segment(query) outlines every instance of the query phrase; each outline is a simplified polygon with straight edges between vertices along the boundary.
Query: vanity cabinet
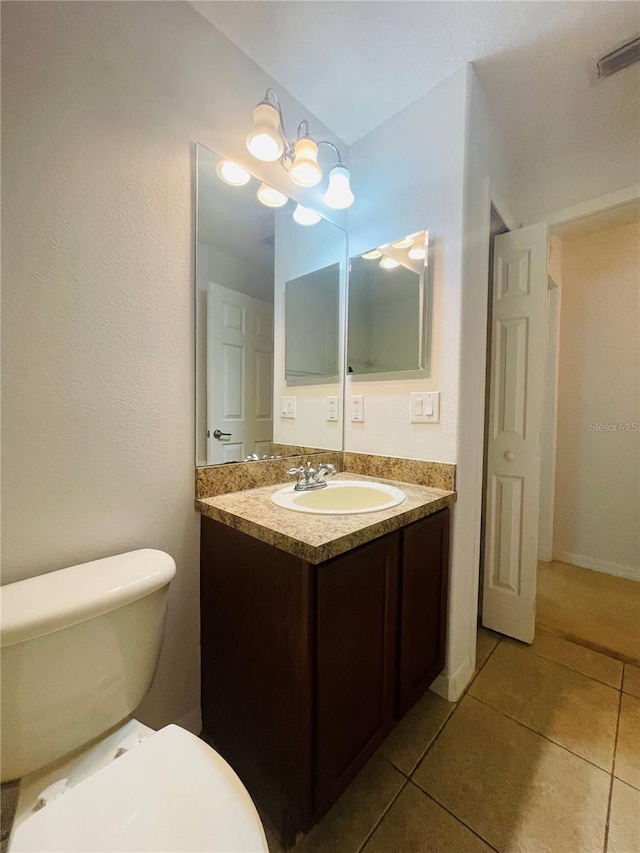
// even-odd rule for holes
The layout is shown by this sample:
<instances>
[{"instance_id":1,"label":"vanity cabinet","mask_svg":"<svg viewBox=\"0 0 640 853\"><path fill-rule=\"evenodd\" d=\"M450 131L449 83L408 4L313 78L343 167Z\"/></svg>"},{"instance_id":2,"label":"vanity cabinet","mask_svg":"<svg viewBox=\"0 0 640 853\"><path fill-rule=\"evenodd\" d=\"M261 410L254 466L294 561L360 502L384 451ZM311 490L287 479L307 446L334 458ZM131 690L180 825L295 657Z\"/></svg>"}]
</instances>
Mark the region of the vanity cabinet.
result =
<instances>
[{"instance_id":1,"label":"vanity cabinet","mask_svg":"<svg viewBox=\"0 0 640 853\"><path fill-rule=\"evenodd\" d=\"M201 602L202 702L204 736L227 759L247 787L264 817L278 830L285 845L292 845L299 831L308 831L325 813L402 716L443 668L446 620L449 509L445 509L324 562L311 563L205 516L201 522Z\"/></svg>"},{"instance_id":2,"label":"vanity cabinet","mask_svg":"<svg viewBox=\"0 0 640 853\"><path fill-rule=\"evenodd\" d=\"M443 510L406 527L402 532L402 561L399 632L398 715L403 716L444 668L447 618L449 550L449 510Z\"/></svg>"}]
</instances>

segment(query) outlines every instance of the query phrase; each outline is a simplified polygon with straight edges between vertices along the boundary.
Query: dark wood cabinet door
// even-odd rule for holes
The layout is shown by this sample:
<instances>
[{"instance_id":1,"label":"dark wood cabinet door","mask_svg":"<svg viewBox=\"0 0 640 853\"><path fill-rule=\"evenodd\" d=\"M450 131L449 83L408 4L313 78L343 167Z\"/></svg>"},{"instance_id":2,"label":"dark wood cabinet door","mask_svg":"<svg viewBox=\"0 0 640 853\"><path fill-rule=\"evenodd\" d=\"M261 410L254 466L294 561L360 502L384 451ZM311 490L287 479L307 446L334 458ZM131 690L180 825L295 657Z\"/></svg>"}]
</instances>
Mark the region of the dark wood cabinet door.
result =
<instances>
[{"instance_id":1,"label":"dark wood cabinet door","mask_svg":"<svg viewBox=\"0 0 640 853\"><path fill-rule=\"evenodd\" d=\"M201 624L203 725L207 738L238 774L259 806L290 845L297 831L308 828L312 812L313 698L314 642L313 638L314 584L313 568L298 558L208 518L201 519Z\"/></svg>"},{"instance_id":2,"label":"dark wood cabinet door","mask_svg":"<svg viewBox=\"0 0 640 853\"><path fill-rule=\"evenodd\" d=\"M316 706L316 770L315 815L318 819L335 800L393 726L396 685L398 534L394 533L374 541L317 567Z\"/></svg>"},{"instance_id":3,"label":"dark wood cabinet door","mask_svg":"<svg viewBox=\"0 0 640 853\"><path fill-rule=\"evenodd\" d=\"M449 510L445 509L405 528L402 532L402 567L400 575L400 657L398 703L398 714L402 717L444 668L445 654L448 586Z\"/></svg>"}]
</instances>

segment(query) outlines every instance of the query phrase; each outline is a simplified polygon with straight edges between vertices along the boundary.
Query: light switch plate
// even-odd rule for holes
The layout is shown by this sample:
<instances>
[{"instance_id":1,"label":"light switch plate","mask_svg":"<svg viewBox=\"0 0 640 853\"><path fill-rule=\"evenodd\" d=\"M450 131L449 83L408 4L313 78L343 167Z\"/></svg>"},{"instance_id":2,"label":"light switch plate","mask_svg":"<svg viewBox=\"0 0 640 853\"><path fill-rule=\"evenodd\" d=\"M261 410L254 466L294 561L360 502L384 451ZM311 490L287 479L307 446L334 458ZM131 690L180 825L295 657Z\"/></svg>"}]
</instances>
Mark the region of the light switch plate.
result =
<instances>
[{"instance_id":1,"label":"light switch plate","mask_svg":"<svg viewBox=\"0 0 640 853\"><path fill-rule=\"evenodd\" d=\"M440 419L440 392L412 392L410 395L410 419L411 423L438 423Z\"/></svg>"},{"instance_id":2,"label":"light switch plate","mask_svg":"<svg viewBox=\"0 0 640 853\"><path fill-rule=\"evenodd\" d=\"M296 396L282 396L280 399L280 416L284 419L296 419Z\"/></svg>"},{"instance_id":3,"label":"light switch plate","mask_svg":"<svg viewBox=\"0 0 640 853\"><path fill-rule=\"evenodd\" d=\"M337 396L327 396L326 400L327 406L327 416L326 418L328 422L337 422L339 419L339 405Z\"/></svg>"},{"instance_id":4,"label":"light switch plate","mask_svg":"<svg viewBox=\"0 0 640 853\"><path fill-rule=\"evenodd\" d=\"M364 422L364 402L363 395L354 395L350 397L351 413L351 422Z\"/></svg>"}]
</instances>

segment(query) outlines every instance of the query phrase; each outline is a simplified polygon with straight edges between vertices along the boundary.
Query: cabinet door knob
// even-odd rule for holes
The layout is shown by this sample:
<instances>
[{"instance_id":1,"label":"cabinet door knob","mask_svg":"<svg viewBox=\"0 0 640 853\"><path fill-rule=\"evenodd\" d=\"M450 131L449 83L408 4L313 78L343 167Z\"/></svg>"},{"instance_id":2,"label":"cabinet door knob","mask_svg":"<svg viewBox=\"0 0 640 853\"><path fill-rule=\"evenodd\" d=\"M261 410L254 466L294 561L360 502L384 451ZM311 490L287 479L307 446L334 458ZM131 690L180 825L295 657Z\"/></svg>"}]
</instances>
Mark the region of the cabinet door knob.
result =
<instances>
[{"instance_id":1,"label":"cabinet door knob","mask_svg":"<svg viewBox=\"0 0 640 853\"><path fill-rule=\"evenodd\" d=\"M509 462L514 460L515 456L515 455L512 451L509 451L505 452L504 457Z\"/></svg>"}]
</instances>

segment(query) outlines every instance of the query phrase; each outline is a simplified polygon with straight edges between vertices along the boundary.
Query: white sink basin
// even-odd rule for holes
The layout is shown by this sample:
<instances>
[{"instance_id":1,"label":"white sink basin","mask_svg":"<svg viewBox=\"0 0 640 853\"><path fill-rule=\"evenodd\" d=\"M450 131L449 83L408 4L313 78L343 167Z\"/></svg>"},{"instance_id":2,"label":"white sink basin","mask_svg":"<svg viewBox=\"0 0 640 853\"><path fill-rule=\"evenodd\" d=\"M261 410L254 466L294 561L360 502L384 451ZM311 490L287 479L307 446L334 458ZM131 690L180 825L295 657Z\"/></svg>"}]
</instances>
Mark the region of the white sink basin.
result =
<instances>
[{"instance_id":1,"label":"white sink basin","mask_svg":"<svg viewBox=\"0 0 640 853\"><path fill-rule=\"evenodd\" d=\"M295 491L294 485L288 485L271 495L272 502L281 507L298 512L332 515L345 515L372 512L391 508L400 504L406 499L404 492L393 486L375 482L340 481L330 483L324 488L307 491Z\"/></svg>"}]
</instances>

